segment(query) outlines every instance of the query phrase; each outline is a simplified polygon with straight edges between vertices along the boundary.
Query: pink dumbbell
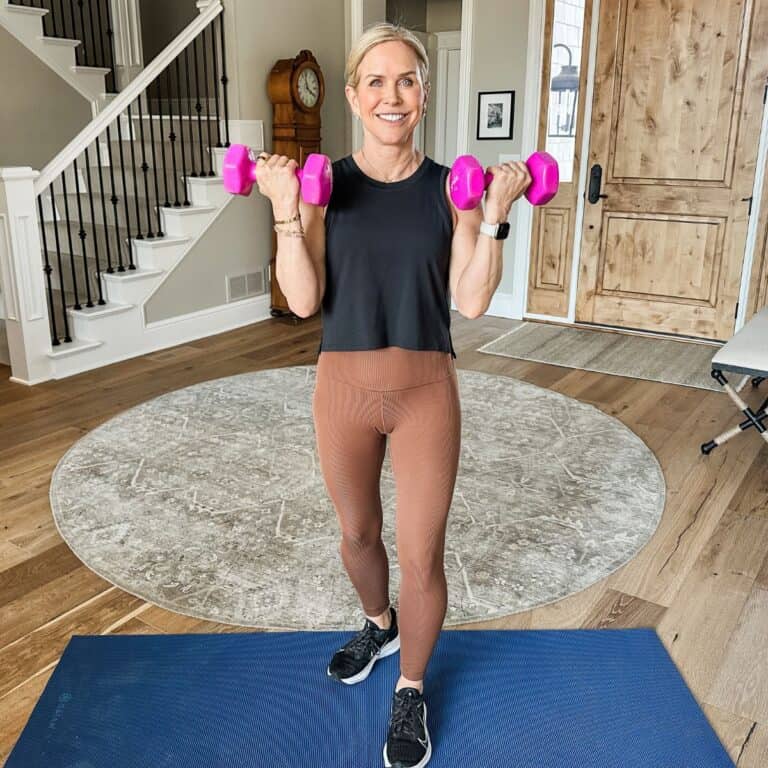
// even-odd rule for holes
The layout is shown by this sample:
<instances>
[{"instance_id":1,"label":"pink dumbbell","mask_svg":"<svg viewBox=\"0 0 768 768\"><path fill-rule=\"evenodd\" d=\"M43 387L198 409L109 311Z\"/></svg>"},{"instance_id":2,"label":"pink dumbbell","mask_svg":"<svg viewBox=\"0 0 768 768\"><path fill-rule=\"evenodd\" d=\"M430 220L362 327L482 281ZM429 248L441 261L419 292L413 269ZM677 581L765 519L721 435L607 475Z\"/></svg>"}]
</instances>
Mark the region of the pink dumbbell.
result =
<instances>
[{"instance_id":1,"label":"pink dumbbell","mask_svg":"<svg viewBox=\"0 0 768 768\"><path fill-rule=\"evenodd\" d=\"M450 174L450 196L457 208L467 211L478 206L485 191L493 178L491 171L485 171L476 158L471 155L461 155L454 161ZM559 172L557 162L553 156L546 152L535 152L526 161L532 180L524 194L532 205L543 205L550 201L557 193L559 182Z\"/></svg>"},{"instance_id":2,"label":"pink dumbbell","mask_svg":"<svg viewBox=\"0 0 768 768\"><path fill-rule=\"evenodd\" d=\"M331 197L332 185L332 170L330 158L324 155L315 153L308 155L303 169L297 169L296 173L301 185L301 196L306 203L323 206L327 205ZM232 144L225 153L223 165L223 186L228 192L239 195L249 195L256 180L256 163L251 157L250 150L246 145Z\"/></svg>"}]
</instances>

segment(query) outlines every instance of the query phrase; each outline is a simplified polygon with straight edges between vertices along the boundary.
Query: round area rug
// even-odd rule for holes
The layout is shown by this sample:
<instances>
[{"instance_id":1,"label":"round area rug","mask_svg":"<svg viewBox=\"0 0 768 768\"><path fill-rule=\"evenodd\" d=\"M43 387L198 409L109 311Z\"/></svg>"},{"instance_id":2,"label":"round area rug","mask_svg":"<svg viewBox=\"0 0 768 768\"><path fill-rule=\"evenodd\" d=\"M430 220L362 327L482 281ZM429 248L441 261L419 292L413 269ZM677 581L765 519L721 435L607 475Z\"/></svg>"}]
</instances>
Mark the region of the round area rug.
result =
<instances>
[{"instance_id":1,"label":"round area rug","mask_svg":"<svg viewBox=\"0 0 768 768\"><path fill-rule=\"evenodd\" d=\"M339 555L340 528L318 464L312 411L315 365L272 369L213 380L171 392L123 412L84 436L63 456L53 473L50 496L55 521L64 540L88 567L117 586L152 603L180 613L226 623L276 629L358 629L364 614ZM614 418L564 395L504 376L457 369L462 409L462 443L458 476L448 522L444 563L449 590L445 626L502 616L554 601L594 584L631 559L655 532L664 506L665 482L656 458L640 438ZM400 581L395 542L395 487L388 446L380 480L384 519L382 537L390 557L390 598L396 606Z\"/></svg>"}]
</instances>

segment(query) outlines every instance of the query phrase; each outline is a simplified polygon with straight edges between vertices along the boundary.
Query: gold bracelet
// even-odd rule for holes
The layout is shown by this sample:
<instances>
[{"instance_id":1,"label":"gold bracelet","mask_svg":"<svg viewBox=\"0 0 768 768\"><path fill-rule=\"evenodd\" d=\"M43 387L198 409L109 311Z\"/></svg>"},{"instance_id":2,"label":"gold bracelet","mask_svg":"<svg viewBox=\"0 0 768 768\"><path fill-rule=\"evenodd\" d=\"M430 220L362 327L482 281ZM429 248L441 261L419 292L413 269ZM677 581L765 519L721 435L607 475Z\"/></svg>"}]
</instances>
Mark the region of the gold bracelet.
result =
<instances>
[{"instance_id":1,"label":"gold bracelet","mask_svg":"<svg viewBox=\"0 0 768 768\"><path fill-rule=\"evenodd\" d=\"M294 229L284 229L274 225L273 229L279 234L281 234L296 237L304 237L304 230L300 227L298 230Z\"/></svg>"},{"instance_id":2,"label":"gold bracelet","mask_svg":"<svg viewBox=\"0 0 768 768\"><path fill-rule=\"evenodd\" d=\"M282 220L275 220L275 224L285 224L300 220L300 214L297 214L293 217L288 219Z\"/></svg>"}]
</instances>

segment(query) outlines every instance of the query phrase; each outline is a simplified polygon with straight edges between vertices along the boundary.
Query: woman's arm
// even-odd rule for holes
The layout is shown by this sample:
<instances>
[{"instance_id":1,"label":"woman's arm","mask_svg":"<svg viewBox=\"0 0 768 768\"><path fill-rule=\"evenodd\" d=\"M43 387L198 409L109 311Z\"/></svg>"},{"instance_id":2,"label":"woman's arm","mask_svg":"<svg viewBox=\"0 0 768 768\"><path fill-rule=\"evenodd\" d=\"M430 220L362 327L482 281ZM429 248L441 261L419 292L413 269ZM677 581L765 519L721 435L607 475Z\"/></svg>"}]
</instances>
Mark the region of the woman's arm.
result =
<instances>
[{"instance_id":1,"label":"woman's arm","mask_svg":"<svg viewBox=\"0 0 768 768\"><path fill-rule=\"evenodd\" d=\"M324 222L325 208L304 203L300 199L298 211L305 234L303 238L277 232L276 278L292 312L303 318L310 317L319 310L325 290L325 226ZM297 212L294 206L273 206L275 220L284 220L295 216Z\"/></svg>"}]
</instances>

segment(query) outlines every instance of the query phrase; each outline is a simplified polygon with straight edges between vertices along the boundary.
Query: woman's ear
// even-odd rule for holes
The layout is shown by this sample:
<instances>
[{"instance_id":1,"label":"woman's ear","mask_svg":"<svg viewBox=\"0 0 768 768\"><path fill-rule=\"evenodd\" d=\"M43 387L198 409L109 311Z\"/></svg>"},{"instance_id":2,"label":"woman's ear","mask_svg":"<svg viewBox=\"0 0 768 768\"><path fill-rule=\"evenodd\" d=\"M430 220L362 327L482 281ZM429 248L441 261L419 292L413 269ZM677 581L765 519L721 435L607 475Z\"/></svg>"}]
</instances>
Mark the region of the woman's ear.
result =
<instances>
[{"instance_id":1,"label":"woman's ear","mask_svg":"<svg viewBox=\"0 0 768 768\"><path fill-rule=\"evenodd\" d=\"M347 84L345 87L345 95L349 104L353 116L359 116L359 108L356 90Z\"/></svg>"}]
</instances>

